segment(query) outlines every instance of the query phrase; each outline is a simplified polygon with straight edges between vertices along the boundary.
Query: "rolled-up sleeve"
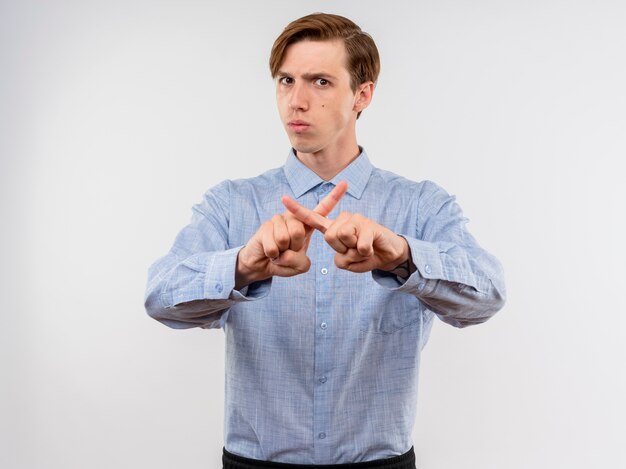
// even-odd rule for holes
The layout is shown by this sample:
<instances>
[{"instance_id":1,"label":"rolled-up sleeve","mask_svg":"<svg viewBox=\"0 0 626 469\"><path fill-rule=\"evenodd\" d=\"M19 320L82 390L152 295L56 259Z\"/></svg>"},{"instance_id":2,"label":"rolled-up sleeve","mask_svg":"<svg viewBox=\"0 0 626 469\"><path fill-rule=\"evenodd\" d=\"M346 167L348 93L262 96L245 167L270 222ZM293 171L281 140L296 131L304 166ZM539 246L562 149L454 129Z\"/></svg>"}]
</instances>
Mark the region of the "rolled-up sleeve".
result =
<instances>
[{"instance_id":1,"label":"rolled-up sleeve","mask_svg":"<svg viewBox=\"0 0 626 469\"><path fill-rule=\"evenodd\" d=\"M382 286L413 295L421 301L445 322L457 327L463 327L484 322L503 307L506 296L502 266L496 258L481 247L466 228L467 221L455 199L435 184L429 181L422 184L419 194L417 224L415 234L401 234L407 241L416 270L405 282L380 271L373 271L373 278Z\"/></svg>"},{"instance_id":2,"label":"rolled-up sleeve","mask_svg":"<svg viewBox=\"0 0 626 469\"><path fill-rule=\"evenodd\" d=\"M223 327L229 307L238 302L250 301L264 297L269 293L271 280L255 283L239 291L235 289L235 272L238 252L243 246L229 247L228 240L229 206L228 180L205 193L201 203L194 206L192 220L178 235L168 254L156 261L149 269L147 286L145 296L145 307L148 314L155 319L172 328L188 328L193 327L214 328Z\"/></svg>"}]
</instances>

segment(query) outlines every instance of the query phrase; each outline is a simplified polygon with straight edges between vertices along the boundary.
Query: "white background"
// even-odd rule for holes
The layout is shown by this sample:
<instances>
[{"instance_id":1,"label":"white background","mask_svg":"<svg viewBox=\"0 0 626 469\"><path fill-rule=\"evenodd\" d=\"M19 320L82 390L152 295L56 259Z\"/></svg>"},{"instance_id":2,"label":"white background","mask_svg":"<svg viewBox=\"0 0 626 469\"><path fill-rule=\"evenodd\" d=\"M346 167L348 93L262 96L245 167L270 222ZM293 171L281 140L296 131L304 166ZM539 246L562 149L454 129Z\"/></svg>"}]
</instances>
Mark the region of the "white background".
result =
<instances>
[{"instance_id":1,"label":"white background","mask_svg":"<svg viewBox=\"0 0 626 469\"><path fill-rule=\"evenodd\" d=\"M142 468L218 468L223 440L224 335L220 330L173 331L147 317L142 307L147 267L166 252L206 189L226 178L248 177L284 163L289 146L278 119L267 62L272 41L290 20L318 10L348 15L376 38L382 57L382 71L373 103L358 122L359 143L365 146L374 164L415 180L432 179L457 196L470 222L469 229L505 266L509 298L505 309L485 325L457 330L438 321L424 353L414 439L420 469L481 468L626 468L625 344L625 193L623 160L626 155L626 8L622 1L309 1L0 1L1 308L0 466L7 469Z\"/></svg>"}]
</instances>

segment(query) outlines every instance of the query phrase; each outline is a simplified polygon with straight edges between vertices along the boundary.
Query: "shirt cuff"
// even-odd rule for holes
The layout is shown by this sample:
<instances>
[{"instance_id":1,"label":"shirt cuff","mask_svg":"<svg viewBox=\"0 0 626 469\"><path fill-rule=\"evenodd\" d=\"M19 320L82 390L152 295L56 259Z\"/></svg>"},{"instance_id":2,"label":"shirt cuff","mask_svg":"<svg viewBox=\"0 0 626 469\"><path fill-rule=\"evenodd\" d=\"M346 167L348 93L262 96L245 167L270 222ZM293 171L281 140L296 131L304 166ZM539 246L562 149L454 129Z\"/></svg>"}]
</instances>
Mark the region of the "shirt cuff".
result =
<instances>
[{"instance_id":1,"label":"shirt cuff","mask_svg":"<svg viewBox=\"0 0 626 469\"><path fill-rule=\"evenodd\" d=\"M380 285L391 290L396 291L409 293L418 296L426 296L433 291L436 287L438 280L444 279L443 268L439 250L436 244L401 235L405 239L409 245L411 258L413 263L416 267L416 271L404 280L388 272L377 270L372 271L373 279Z\"/></svg>"},{"instance_id":2,"label":"shirt cuff","mask_svg":"<svg viewBox=\"0 0 626 469\"><path fill-rule=\"evenodd\" d=\"M271 287L271 278L266 280L255 282L239 290L235 290L235 273L238 253L244 246L241 246L227 250L213 253L208 263L204 285L204 299L229 299L235 302L246 301L250 301L262 298L268 295Z\"/></svg>"}]
</instances>

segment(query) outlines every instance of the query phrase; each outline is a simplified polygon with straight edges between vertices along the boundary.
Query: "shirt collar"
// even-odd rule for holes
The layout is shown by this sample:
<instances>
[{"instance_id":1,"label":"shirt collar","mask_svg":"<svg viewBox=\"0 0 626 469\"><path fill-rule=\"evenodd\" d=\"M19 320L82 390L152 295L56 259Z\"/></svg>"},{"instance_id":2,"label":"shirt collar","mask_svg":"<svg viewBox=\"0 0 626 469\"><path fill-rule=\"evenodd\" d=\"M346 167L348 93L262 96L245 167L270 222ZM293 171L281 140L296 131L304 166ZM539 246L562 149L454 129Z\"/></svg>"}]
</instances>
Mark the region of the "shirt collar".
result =
<instances>
[{"instance_id":1,"label":"shirt collar","mask_svg":"<svg viewBox=\"0 0 626 469\"><path fill-rule=\"evenodd\" d=\"M358 157L333 178L329 182L336 186L339 181L344 180L348 183L348 188L347 193L359 200L360 199L370 177L373 167L369 160L365 151L362 147L359 147L361 151ZM325 181L297 158L293 148L289 153L287 161L284 167L284 172L288 182L296 198L300 197L311 189Z\"/></svg>"}]
</instances>

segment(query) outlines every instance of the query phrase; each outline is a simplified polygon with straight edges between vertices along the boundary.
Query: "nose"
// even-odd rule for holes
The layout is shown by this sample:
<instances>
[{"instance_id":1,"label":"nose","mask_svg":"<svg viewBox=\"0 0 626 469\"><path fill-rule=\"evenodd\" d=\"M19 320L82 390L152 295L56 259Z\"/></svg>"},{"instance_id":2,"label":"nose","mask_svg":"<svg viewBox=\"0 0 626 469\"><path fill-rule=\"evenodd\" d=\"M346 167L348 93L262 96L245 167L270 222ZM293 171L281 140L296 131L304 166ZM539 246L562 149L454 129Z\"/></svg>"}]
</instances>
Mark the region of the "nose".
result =
<instances>
[{"instance_id":1,"label":"nose","mask_svg":"<svg viewBox=\"0 0 626 469\"><path fill-rule=\"evenodd\" d=\"M294 111L306 111L308 108L308 97L305 85L299 83L295 83L292 87L290 95L289 103L289 107Z\"/></svg>"}]
</instances>

